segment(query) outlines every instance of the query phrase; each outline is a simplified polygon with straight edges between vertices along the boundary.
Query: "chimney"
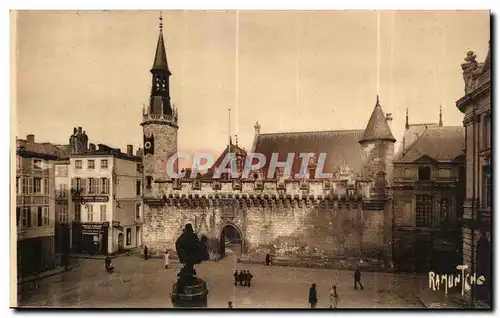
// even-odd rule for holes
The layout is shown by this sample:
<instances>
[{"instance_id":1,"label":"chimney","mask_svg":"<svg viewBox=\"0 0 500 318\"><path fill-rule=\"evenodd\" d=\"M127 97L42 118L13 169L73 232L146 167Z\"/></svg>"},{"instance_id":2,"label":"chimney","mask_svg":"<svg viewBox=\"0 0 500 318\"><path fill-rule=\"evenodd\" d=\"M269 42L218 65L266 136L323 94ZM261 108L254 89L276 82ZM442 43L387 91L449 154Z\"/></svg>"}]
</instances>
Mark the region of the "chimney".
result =
<instances>
[{"instance_id":1,"label":"chimney","mask_svg":"<svg viewBox=\"0 0 500 318\"><path fill-rule=\"evenodd\" d=\"M28 134L26 138L28 142L34 143L35 141L35 135L33 134Z\"/></svg>"},{"instance_id":2,"label":"chimney","mask_svg":"<svg viewBox=\"0 0 500 318\"><path fill-rule=\"evenodd\" d=\"M392 131L392 119L393 121L392 113L387 113L386 116L386 120L389 127Z\"/></svg>"},{"instance_id":3,"label":"chimney","mask_svg":"<svg viewBox=\"0 0 500 318\"><path fill-rule=\"evenodd\" d=\"M257 121L256 124L254 126L255 131L255 135L259 135L260 133L260 129L261 127Z\"/></svg>"},{"instance_id":4,"label":"chimney","mask_svg":"<svg viewBox=\"0 0 500 318\"><path fill-rule=\"evenodd\" d=\"M127 145L127 155L129 156L133 156L133 145Z\"/></svg>"},{"instance_id":5,"label":"chimney","mask_svg":"<svg viewBox=\"0 0 500 318\"><path fill-rule=\"evenodd\" d=\"M78 133L81 134L82 132L82 127L78 127Z\"/></svg>"},{"instance_id":6,"label":"chimney","mask_svg":"<svg viewBox=\"0 0 500 318\"><path fill-rule=\"evenodd\" d=\"M95 153L96 151L96 145L92 143L89 144L89 149L90 153Z\"/></svg>"},{"instance_id":7,"label":"chimney","mask_svg":"<svg viewBox=\"0 0 500 318\"><path fill-rule=\"evenodd\" d=\"M75 136L77 132L77 128L75 127L74 127L73 133Z\"/></svg>"}]
</instances>

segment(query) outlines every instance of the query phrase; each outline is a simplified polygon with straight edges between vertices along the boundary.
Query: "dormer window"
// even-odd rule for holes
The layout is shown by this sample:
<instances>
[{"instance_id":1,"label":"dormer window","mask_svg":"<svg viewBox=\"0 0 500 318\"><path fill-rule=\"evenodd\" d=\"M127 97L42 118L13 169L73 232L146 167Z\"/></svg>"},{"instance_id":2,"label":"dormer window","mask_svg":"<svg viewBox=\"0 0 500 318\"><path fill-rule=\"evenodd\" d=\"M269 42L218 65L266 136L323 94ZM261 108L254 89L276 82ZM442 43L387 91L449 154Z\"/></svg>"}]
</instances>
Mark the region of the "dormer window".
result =
<instances>
[{"instance_id":1,"label":"dormer window","mask_svg":"<svg viewBox=\"0 0 500 318\"><path fill-rule=\"evenodd\" d=\"M431 178L431 167L423 166L425 167L419 167L418 170L418 180L421 181L429 181Z\"/></svg>"}]
</instances>

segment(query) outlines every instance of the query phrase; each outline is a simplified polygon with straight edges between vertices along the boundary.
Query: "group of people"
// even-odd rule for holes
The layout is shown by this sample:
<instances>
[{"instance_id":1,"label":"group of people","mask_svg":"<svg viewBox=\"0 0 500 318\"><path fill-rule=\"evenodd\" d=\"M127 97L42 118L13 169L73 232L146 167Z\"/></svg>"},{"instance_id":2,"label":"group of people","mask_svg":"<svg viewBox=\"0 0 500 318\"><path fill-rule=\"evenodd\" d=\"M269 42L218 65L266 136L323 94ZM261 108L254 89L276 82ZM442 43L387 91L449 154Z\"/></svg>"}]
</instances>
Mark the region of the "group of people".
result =
<instances>
[{"instance_id":1,"label":"group of people","mask_svg":"<svg viewBox=\"0 0 500 318\"><path fill-rule=\"evenodd\" d=\"M249 270L240 270L240 272L239 273L236 269L233 274L234 280L234 285L237 286L237 285L250 287L251 285L251 281L253 277Z\"/></svg>"},{"instance_id":2,"label":"group of people","mask_svg":"<svg viewBox=\"0 0 500 318\"><path fill-rule=\"evenodd\" d=\"M329 296L330 308L337 308L340 302L340 298L338 294L336 284L330 289ZM309 293L309 303L311 308L315 308L318 302L318 298L316 289L316 285L317 284L313 283L310 288ZM357 290L358 284L361 290L365 289L361 281L361 273L359 269L356 269L354 273L354 289Z\"/></svg>"},{"instance_id":3,"label":"group of people","mask_svg":"<svg viewBox=\"0 0 500 318\"><path fill-rule=\"evenodd\" d=\"M339 304L340 300L340 298L337 292L337 289L335 284L330 290L329 294L329 298L330 308L337 308ZM311 307L312 308L316 308L316 307L318 300L316 288L316 284L314 283L313 283L309 291L309 303Z\"/></svg>"}]
</instances>

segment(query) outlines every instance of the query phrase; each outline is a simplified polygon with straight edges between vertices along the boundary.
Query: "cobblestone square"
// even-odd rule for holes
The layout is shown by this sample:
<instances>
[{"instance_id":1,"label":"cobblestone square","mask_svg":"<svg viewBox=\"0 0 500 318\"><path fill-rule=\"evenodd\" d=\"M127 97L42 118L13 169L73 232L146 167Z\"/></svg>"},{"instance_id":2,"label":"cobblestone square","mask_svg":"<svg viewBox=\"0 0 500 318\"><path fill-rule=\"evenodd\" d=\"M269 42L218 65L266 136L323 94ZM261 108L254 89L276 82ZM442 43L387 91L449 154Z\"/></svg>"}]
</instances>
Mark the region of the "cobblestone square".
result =
<instances>
[{"instance_id":1,"label":"cobblestone square","mask_svg":"<svg viewBox=\"0 0 500 318\"><path fill-rule=\"evenodd\" d=\"M403 276L394 274L363 272L362 279L365 290L353 290L353 277L350 271L269 266L258 264L236 264L232 255L218 262L207 262L197 266L198 276L206 281L209 289L208 304L209 308L227 308L228 301L232 301L235 308L308 308L308 289L312 283L316 283L318 294L318 308L325 308L329 306L328 291L335 284L338 290L340 298L339 308L415 308L424 306L411 291L407 279ZM173 308L169 296L178 271L181 265L174 261L168 269L164 269L162 260L156 259L144 260L136 255L114 258L115 272L111 274L105 272L103 260L78 259L79 265L71 271L44 279L40 283L39 288L28 291L20 302L20 306L27 307L123 308ZM252 287L234 286L232 274L235 269L248 269L253 273Z\"/></svg>"}]
</instances>

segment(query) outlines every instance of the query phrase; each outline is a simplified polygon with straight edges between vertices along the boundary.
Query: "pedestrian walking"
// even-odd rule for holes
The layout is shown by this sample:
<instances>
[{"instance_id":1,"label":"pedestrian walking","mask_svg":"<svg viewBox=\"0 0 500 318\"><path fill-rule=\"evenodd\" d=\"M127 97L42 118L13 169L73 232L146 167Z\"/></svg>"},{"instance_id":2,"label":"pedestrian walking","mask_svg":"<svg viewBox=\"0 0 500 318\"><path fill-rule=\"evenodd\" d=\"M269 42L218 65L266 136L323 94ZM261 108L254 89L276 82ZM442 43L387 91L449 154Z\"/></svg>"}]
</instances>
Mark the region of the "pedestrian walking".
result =
<instances>
[{"instance_id":1,"label":"pedestrian walking","mask_svg":"<svg viewBox=\"0 0 500 318\"><path fill-rule=\"evenodd\" d=\"M251 281L253 277L253 275L251 274L249 270L247 270L247 286L250 287L251 287Z\"/></svg>"},{"instance_id":2,"label":"pedestrian walking","mask_svg":"<svg viewBox=\"0 0 500 318\"><path fill-rule=\"evenodd\" d=\"M235 270L233 274L234 280L234 284L236 287L239 280L239 274L237 270Z\"/></svg>"},{"instance_id":3,"label":"pedestrian walking","mask_svg":"<svg viewBox=\"0 0 500 318\"><path fill-rule=\"evenodd\" d=\"M330 308L337 308L340 300L340 298L337 292L336 286L334 285L332 289L331 288L329 296L330 302Z\"/></svg>"},{"instance_id":4,"label":"pedestrian walking","mask_svg":"<svg viewBox=\"0 0 500 318\"><path fill-rule=\"evenodd\" d=\"M148 247L146 246L145 245L143 250L144 254L144 260L147 260L148 258Z\"/></svg>"},{"instance_id":5,"label":"pedestrian walking","mask_svg":"<svg viewBox=\"0 0 500 318\"><path fill-rule=\"evenodd\" d=\"M265 262L266 266L271 266L271 259L269 254L270 253L266 254Z\"/></svg>"},{"instance_id":6,"label":"pedestrian walking","mask_svg":"<svg viewBox=\"0 0 500 318\"><path fill-rule=\"evenodd\" d=\"M170 254L168 250L166 250L164 256L164 265L165 269L168 269L169 261Z\"/></svg>"},{"instance_id":7,"label":"pedestrian walking","mask_svg":"<svg viewBox=\"0 0 500 318\"><path fill-rule=\"evenodd\" d=\"M363 284L361 282L361 274L359 268L355 270L354 277L354 289L357 290L357 285L359 284L361 290L365 289L364 288Z\"/></svg>"},{"instance_id":8,"label":"pedestrian walking","mask_svg":"<svg viewBox=\"0 0 500 318\"><path fill-rule=\"evenodd\" d=\"M309 293L309 303L311 307L312 308L316 308L317 300L317 296L316 285L317 284L313 283L310 288Z\"/></svg>"}]
</instances>

